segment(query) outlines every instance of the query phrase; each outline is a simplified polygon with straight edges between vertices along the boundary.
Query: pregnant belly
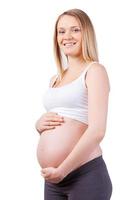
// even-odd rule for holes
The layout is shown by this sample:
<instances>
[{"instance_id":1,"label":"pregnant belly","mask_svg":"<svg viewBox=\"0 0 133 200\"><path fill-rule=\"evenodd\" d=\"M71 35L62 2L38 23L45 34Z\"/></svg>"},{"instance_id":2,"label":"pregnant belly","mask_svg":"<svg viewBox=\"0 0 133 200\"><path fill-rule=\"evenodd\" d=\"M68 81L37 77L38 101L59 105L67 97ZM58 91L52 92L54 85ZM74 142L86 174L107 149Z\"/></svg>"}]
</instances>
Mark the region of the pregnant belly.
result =
<instances>
[{"instance_id":1,"label":"pregnant belly","mask_svg":"<svg viewBox=\"0 0 133 200\"><path fill-rule=\"evenodd\" d=\"M59 166L64 159L65 159L72 150L86 129L87 127L87 125L83 123L76 120L65 117L64 116L64 120L65 122L60 126L58 126L54 129L49 130L44 132L41 134L37 148L37 158L39 163L42 168L49 167L55 167Z\"/></svg>"}]
</instances>

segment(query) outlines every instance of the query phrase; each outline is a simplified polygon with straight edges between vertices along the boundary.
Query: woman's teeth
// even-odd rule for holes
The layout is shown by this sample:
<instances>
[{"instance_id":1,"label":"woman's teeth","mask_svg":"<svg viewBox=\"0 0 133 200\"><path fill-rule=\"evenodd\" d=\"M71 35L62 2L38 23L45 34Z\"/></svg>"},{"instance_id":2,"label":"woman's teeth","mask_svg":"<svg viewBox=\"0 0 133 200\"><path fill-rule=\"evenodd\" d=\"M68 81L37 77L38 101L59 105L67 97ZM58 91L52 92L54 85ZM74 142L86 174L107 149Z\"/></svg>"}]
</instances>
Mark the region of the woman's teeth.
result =
<instances>
[{"instance_id":1,"label":"woman's teeth","mask_svg":"<svg viewBox=\"0 0 133 200\"><path fill-rule=\"evenodd\" d=\"M70 47L71 46L75 45L77 43L65 43L64 46Z\"/></svg>"}]
</instances>

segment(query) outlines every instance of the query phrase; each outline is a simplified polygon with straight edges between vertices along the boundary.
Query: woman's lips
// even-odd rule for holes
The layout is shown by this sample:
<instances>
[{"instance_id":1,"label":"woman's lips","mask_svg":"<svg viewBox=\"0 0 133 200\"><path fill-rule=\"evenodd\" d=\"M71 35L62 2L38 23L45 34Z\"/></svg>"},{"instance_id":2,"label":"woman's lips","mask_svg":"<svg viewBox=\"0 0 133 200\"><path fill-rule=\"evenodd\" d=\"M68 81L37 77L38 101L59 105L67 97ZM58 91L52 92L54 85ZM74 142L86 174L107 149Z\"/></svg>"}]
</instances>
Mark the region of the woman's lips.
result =
<instances>
[{"instance_id":1,"label":"woman's lips","mask_svg":"<svg viewBox=\"0 0 133 200\"><path fill-rule=\"evenodd\" d=\"M62 44L67 47L70 47L75 45L77 43L75 42L71 42L67 43Z\"/></svg>"}]
</instances>

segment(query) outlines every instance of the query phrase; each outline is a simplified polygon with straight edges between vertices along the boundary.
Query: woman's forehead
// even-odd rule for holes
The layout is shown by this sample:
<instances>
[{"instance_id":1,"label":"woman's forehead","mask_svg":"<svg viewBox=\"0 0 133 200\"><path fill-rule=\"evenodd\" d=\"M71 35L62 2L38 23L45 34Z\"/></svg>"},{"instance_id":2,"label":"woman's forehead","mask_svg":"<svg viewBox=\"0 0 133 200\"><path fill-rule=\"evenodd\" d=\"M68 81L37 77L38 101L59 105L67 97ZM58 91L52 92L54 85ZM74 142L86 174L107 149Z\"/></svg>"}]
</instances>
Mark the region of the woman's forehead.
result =
<instances>
[{"instance_id":1,"label":"woman's forehead","mask_svg":"<svg viewBox=\"0 0 133 200\"><path fill-rule=\"evenodd\" d=\"M57 27L58 28L63 28L74 27L78 27L76 26L80 27L80 25L78 21L75 17L68 15L65 15L61 16L61 17L58 22Z\"/></svg>"}]
</instances>

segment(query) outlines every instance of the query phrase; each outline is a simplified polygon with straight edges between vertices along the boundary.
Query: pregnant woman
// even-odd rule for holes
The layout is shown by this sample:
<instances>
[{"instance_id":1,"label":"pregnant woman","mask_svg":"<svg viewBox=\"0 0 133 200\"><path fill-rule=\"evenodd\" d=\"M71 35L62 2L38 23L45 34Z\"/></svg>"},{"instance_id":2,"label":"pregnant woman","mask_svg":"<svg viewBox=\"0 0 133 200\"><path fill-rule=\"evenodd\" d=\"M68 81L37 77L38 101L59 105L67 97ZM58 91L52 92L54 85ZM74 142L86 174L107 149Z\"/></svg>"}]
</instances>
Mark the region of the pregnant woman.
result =
<instances>
[{"instance_id":1,"label":"pregnant woman","mask_svg":"<svg viewBox=\"0 0 133 200\"><path fill-rule=\"evenodd\" d=\"M43 114L36 122L36 128L40 135L37 151L37 158L42 169L41 173L45 180L44 199L47 200L108 200L111 198L112 190L112 183L109 175L108 170L102 155L102 151L100 144L105 135L107 118L108 102L108 98L110 89L108 76L105 67L99 63L98 58L95 33L92 23L88 15L84 11L77 9L71 9L61 14L58 18L55 25L54 43L55 55L58 73L51 78L49 87L44 96L44 105L48 113ZM62 60L63 53L67 59L67 68L64 68Z\"/></svg>"}]
</instances>

